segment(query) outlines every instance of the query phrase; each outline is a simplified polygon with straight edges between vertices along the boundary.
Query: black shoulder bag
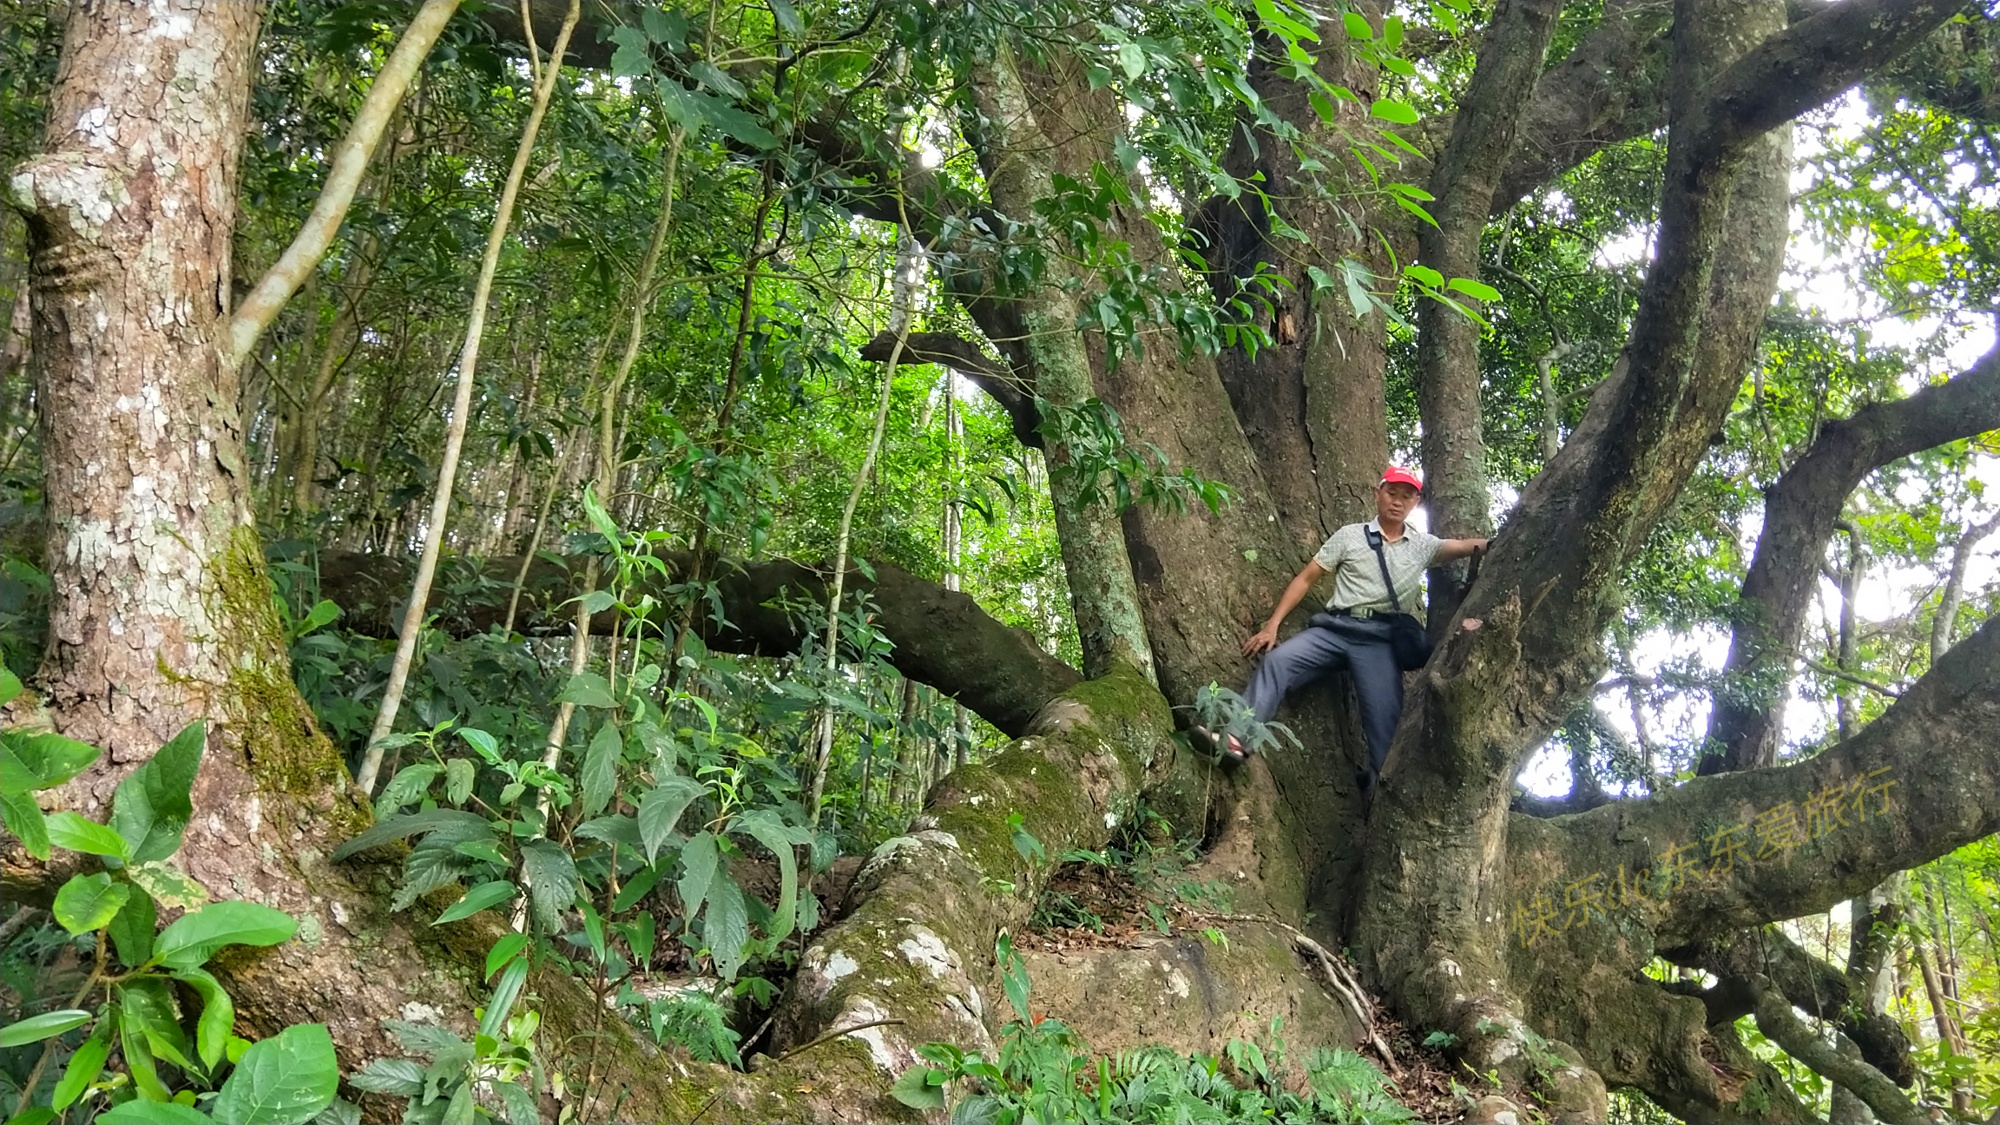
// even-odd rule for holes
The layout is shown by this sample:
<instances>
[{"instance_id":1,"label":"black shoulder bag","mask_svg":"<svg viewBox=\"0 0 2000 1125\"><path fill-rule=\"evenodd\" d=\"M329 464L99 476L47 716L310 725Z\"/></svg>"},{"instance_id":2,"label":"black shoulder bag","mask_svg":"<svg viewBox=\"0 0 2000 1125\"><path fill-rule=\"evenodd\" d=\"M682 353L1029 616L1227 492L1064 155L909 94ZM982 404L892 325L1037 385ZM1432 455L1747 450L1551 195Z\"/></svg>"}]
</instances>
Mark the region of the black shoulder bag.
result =
<instances>
[{"instance_id":1,"label":"black shoulder bag","mask_svg":"<svg viewBox=\"0 0 2000 1125\"><path fill-rule=\"evenodd\" d=\"M1415 670L1425 665L1432 651L1432 640L1426 628L1415 616L1402 612L1386 562L1382 536L1372 529L1364 528L1365 537L1376 555L1394 613L1385 616L1390 625L1390 642L1400 668L1405 671Z\"/></svg>"}]
</instances>

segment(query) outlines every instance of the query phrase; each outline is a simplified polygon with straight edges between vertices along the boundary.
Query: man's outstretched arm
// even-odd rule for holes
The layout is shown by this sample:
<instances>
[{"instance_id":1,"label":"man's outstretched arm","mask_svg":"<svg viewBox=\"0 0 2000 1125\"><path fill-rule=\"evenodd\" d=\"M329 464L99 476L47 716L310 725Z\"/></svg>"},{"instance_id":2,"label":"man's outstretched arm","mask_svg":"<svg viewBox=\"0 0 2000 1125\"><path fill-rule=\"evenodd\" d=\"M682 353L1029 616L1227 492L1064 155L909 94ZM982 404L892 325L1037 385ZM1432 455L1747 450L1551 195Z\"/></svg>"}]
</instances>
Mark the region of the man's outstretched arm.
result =
<instances>
[{"instance_id":1,"label":"man's outstretched arm","mask_svg":"<svg viewBox=\"0 0 2000 1125\"><path fill-rule=\"evenodd\" d=\"M1433 565L1441 564L1470 556L1485 549L1489 541L1487 538L1444 539L1433 558Z\"/></svg>"},{"instance_id":2,"label":"man's outstretched arm","mask_svg":"<svg viewBox=\"0 0 2000 1125\"><path fill-rule=\"evenodd\" d=\"M1329 572L1315 560L1307 562L1304 567L1289 583L1272 615L1260 631L1254 634L1243 643L1242 650L1245 657L1253 657L1278 645L1278 630L1283 621L1308 594L1315 583Z\"/></svg>"}]
</instances>

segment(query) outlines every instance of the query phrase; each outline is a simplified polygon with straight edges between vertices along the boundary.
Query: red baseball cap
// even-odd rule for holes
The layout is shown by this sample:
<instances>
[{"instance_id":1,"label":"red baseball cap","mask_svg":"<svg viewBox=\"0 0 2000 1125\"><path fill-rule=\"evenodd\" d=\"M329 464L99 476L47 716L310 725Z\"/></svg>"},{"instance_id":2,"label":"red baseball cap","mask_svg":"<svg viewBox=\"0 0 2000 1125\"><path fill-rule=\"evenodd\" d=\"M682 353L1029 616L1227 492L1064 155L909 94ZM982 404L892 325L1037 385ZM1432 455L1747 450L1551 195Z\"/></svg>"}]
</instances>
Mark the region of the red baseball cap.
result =
<instances>
[{"instance_id":1,"label":"red baseball cap","mask_svg":"<svg viewBox=\"0 0 2000 1125\"><path fill-rule=\"evenodd\" d=\"M1421 492L1423 487L1422 482L1413 471L1399 466L1391 466L1387 468L1382 476L1380 484L1400 483L1409 485Z\"/></svg>"}]
</instances>

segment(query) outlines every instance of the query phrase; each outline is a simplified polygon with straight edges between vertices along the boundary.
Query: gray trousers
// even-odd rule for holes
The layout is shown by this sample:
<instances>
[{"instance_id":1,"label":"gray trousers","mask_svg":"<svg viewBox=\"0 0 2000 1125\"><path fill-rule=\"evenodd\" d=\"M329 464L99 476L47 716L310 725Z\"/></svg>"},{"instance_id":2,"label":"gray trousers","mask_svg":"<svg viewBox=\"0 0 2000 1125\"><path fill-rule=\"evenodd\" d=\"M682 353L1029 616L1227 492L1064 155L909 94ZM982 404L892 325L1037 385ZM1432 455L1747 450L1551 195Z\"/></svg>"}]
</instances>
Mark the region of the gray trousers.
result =
<instances>
[{"instance_id":1,"label":"gray trousers","mask_svg":"<svg viewBox=\"0 0 2000 1125\"><path fill-rule=\"evenodd\" d=\"M1261 723L1271 720L1288 693L1327 678L1334 670L1346 668L1351 677L1359 704L1361 724L1369 750L1371 779L1381 771L1401 715L1403 700L1402 676L1389 640L1390 632L1387 622L1318 613L1311 618L1311 626L1273 649L1263 658L1243 696Z\"/></svg>"}]
</instances>

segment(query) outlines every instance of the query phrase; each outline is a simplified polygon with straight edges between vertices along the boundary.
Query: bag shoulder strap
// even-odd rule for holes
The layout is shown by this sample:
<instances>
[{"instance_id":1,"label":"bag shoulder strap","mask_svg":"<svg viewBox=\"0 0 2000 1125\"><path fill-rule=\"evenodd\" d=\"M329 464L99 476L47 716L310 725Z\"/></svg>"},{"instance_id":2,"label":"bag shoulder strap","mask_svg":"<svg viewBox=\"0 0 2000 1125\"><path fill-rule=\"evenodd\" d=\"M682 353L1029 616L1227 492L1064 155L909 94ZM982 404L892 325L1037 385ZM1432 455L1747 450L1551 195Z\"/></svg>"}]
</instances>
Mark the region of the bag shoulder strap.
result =
<instances>
[{"instance_id":1,"label":"bag shoulder strap","mask_svg":"<svg viewBox=\"0 0 2000 1125\"><path fill-rule=\"evenodd\" d=\"M1386 563L1382 534L1364 525L1364 534L1377 559L1393 611L1399 614L1402 613L1399 600L1394 589L1393 581Z\"/></svg>"}]
</instances>

